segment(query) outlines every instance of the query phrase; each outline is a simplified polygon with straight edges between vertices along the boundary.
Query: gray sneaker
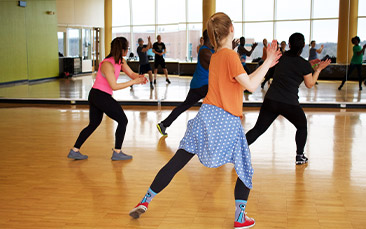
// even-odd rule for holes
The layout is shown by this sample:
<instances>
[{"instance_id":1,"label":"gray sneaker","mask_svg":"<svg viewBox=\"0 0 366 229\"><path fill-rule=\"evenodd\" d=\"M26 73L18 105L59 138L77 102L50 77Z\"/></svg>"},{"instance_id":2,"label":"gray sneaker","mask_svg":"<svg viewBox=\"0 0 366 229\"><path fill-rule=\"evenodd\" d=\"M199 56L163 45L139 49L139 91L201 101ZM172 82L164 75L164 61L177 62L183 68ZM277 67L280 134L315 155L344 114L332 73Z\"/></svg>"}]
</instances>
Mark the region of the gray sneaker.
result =
<instances>
[{"instance_id":1,"label":"gray sneaker","mask_svg":"<svg viewBox=\"0 0 366 229\"><path fill-rule=\"evenodd\" d=\"M117 152L113 150L113 153L111 159L113 160L111 161L127 160L133 159L132 158L132 156L130 155L125 154L121 151L122 152L118 153Z\"/></svg>"},{"instance_id":2,"label":"gray sneaker","mask_svg":"<svg viewBox=\"0 0 366 229\"><path fill-rule=\"evenodd\" d=\"M67 157L72 159L79 160L83 160L88 158L88 156L86 155L81 154L80 151L78 151L76 152L71 149Z\"/></svg>"}]
</instances>

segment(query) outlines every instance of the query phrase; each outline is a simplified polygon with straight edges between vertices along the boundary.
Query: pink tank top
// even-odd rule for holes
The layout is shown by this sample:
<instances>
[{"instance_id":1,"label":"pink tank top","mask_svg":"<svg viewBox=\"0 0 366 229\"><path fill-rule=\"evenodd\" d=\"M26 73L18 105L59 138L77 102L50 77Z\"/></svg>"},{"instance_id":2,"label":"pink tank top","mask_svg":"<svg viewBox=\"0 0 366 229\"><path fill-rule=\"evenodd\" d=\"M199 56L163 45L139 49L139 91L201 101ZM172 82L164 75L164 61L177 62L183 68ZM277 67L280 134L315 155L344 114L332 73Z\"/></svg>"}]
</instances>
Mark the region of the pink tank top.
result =
<instances>
[{"instance_id":1,"label":"pink tank top","mask_svg":"<svg viewBox=\"0 0 366 229\"><path fill-rule=\"evenodd\" d=\"M102 64L106 61L110 62L114 67L114 71L116 79L117 80L119 76L121 69L122 64L116 64L113 57L110 57L105 59L99 64L99 68L97 74L96 79L92 88L100 90L107 93L111 95L113 94L113 91L108 82L105 76L102 75L101 68Z\"/></svg>"}]
</instances>

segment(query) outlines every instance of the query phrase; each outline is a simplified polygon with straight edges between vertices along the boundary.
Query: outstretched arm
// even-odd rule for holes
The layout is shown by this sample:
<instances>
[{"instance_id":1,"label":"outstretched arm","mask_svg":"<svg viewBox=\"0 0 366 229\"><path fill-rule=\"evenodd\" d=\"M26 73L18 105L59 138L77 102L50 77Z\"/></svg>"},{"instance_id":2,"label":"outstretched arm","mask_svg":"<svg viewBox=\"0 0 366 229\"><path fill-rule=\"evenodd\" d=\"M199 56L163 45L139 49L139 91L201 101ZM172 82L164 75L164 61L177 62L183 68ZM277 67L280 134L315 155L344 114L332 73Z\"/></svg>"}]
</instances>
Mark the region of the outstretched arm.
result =
<instances>
[{"instance_id":1,"label":"outstretched arm","mask_svg":"<svg viewBox=\"0 0 366 229\"><path fill-rule=\"evenodd\" d=\"M277 41L273 40L271 45L268 45L267 50L267 57L263 64L258 68L251 74L249 75L245 73L240 75L234 78L244 87L251 92L254 92L258 86L259 86L263 79L269 69L270 68L278 63L278 59L281 57L281 53L277 48Z\"/></svg>"},{"instance_id":2,"label":"outstretched arm","mask_svg":"<svg viewBox=\"0 0 366 229\"><path fill-rule=\"evenodd\" d=\"M322 44L320 48L315 51L320 54L324 48L324 44L323 46Z\"/></svg>"},{"instance_id":3,"label":"outstretched arm","mask_svg":"<svg viewBox=\"0 0 366 229\"><path fill-rule=\"evenodd\" d=\"M108 82L108 83L112 89L113 90L118 90L126 88L135 84L139 84L143 83L147 81L145 77L137 77L127 82L122 83L118 83L114 74L114 68L112 64L108 62L104 62L101 67L101 72L106 78Z\"/></svg>"},{"instance_id":4,"label":"outstretched arm","mask_svg":"<svg viewBox=\"0 0 366 229\"><path fill-rule=\"evenodd\" d=\"M312 88L316 83L318 79L320 72L328 66L331 62L331 61L332 60L328 59L324 61L321 61L317 66L314 73L310 73L310 74L304 76L304 82L306 87L308 88Z\"/></svg>"}]
</instances>

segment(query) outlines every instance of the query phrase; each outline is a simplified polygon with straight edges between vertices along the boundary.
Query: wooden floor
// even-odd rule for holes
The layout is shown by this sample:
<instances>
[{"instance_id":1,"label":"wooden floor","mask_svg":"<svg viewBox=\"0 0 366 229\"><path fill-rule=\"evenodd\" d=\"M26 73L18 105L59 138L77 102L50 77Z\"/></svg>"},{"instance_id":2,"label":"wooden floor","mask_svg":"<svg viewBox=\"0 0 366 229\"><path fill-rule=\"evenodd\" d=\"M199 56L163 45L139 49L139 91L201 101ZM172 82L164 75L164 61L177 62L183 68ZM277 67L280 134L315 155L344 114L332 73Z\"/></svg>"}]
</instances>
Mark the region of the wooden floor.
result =
<instances>
[{"instance_id":1,"label":"wooden floor","mask_svg":"<svg viewBox=\"0 0 366 229\"><path fill-rule=\"evenodd\" d=\"M181 115L168 130L169 137L161 138L155 127L156 123L168 115L171 108L145 107L125 107L129 121L123 151L134 156L132 161L114 162L110 160L116 124L106 116L101 125L83 147L82 152L90 157L84 161L73 161L66 158L68 152L82 128L88 123L88 107L61 106L57 107L4 107L0 109L0 228L188 228L232 228L234 217L234 200L233 191L236 175L231 163L216 169L204 168L195 157L175 178L172 183L151 202L149 209L139 220L132 220L127 214L142 198L157 172L173 155L185 131L187 121L195 116L197 109L193 109ZM365 158L366 112L357 110L314 110L306 110L309 136L306 147L306 153L310 160L308 165L294 166L295 144L294 140L295 128L283 118L279 118L251 147L254 172L253 188L250 195L247 208L248 215L256 219L256 228L366 228L366 162ZM254 124L258 114L258 109L245 110L244 129L249 130Z\"/></svg>"}]
</instances>

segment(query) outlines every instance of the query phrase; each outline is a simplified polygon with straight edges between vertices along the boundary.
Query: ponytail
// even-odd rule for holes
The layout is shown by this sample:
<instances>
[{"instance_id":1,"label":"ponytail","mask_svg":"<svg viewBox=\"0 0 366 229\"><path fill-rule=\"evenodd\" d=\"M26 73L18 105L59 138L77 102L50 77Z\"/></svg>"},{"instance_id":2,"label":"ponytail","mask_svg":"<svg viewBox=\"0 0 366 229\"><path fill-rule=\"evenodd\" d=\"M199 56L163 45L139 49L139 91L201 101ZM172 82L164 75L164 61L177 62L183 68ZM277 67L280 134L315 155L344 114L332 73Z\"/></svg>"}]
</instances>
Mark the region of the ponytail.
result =
<instances>
[{"instance_id":1,"label":"ponytail","mask_svg":"<svg viewBox=\"0 0 366 229\"><path fill-rule=\"evenodd\" d=\"M232 26L232 21L225 13L219 12L212 15L207 22L207 30L210 41L213 46L215 50L215 51L222 46L222 40L226 38L229 35L230 31L230 26Z\"/></svg>"}]
</instances>

